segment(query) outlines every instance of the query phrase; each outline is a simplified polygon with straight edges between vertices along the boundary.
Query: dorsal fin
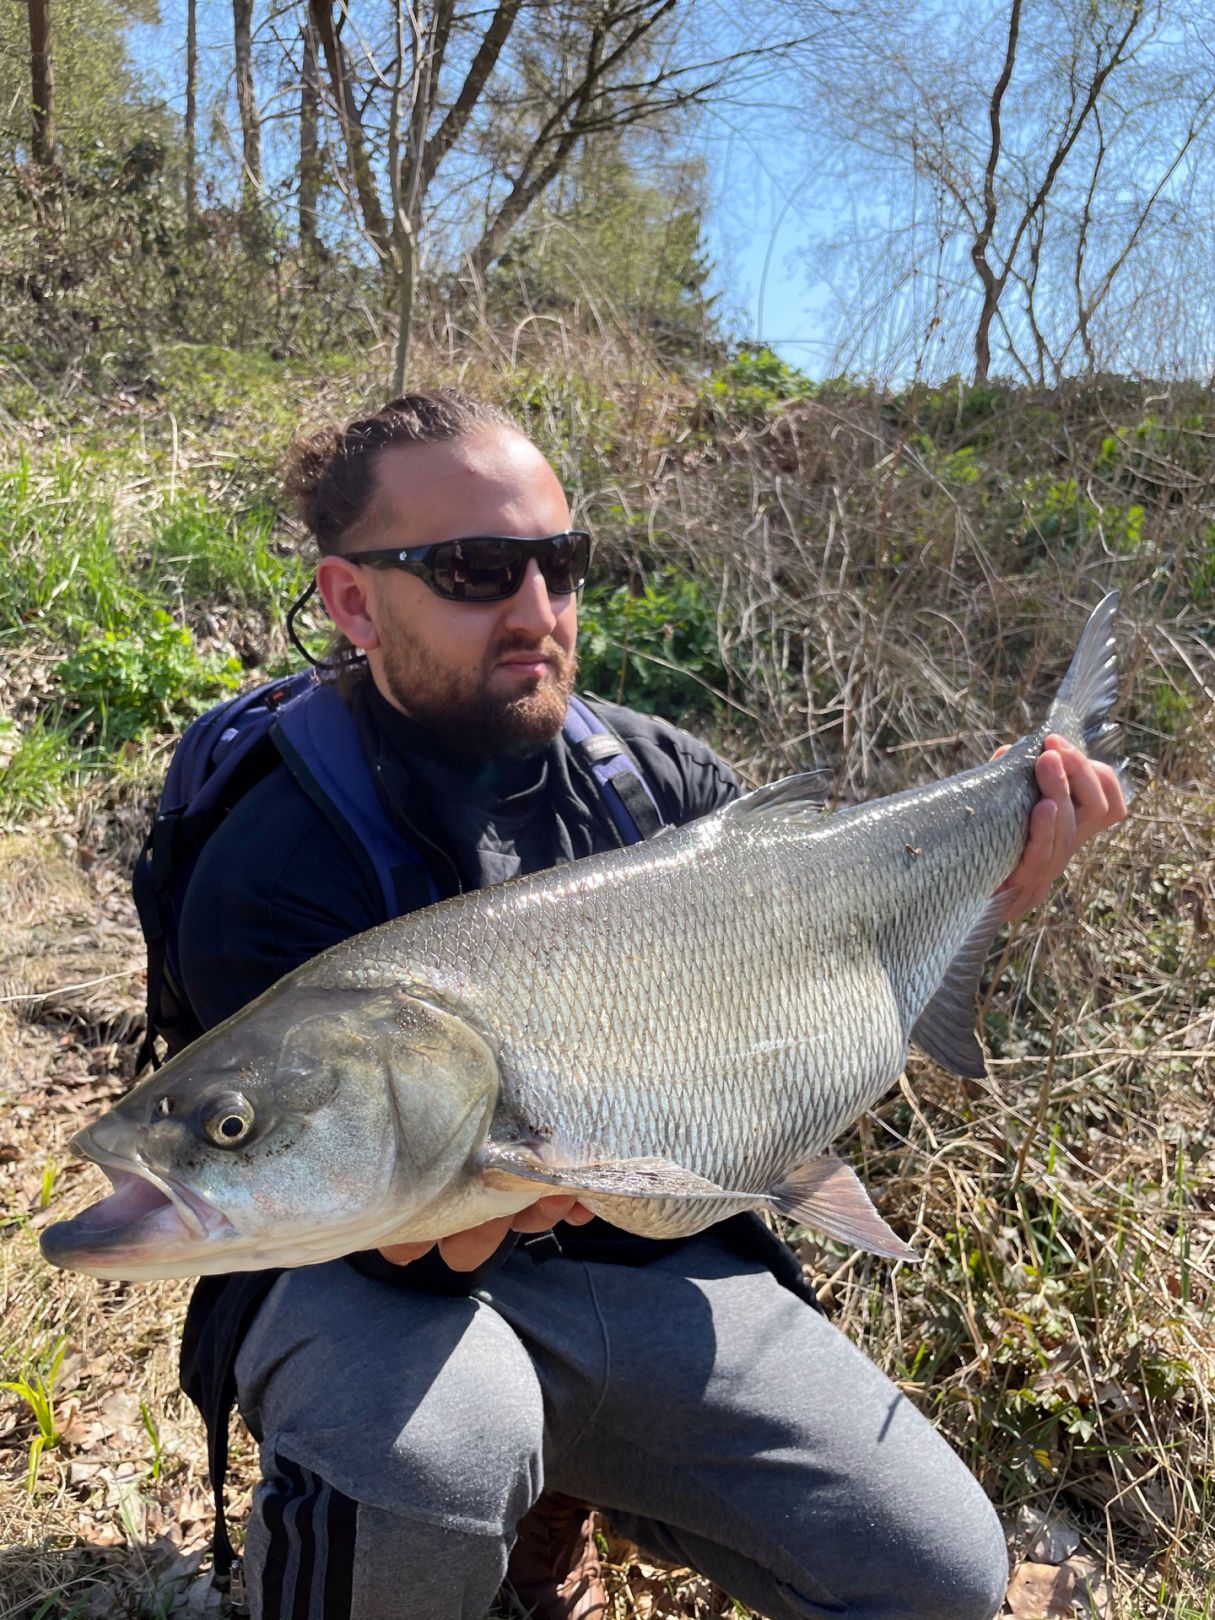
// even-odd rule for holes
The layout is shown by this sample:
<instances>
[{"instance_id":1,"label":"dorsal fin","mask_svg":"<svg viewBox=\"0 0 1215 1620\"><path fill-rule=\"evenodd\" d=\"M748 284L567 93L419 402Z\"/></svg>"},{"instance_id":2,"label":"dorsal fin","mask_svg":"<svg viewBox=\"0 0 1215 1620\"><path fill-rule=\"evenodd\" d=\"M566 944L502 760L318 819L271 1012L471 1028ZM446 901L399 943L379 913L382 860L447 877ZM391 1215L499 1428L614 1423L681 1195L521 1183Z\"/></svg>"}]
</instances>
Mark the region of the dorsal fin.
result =
<instances>
[{"instance_id":1,"label":"dorsal fin","mask_svg":"<svg viewBox=\"0 0 1215 1620\"><path fill-rule=\"evenodd\" d=\"M833 772L824 766L810 771L786 777L747 793L727 806L721 813L732 818L749 818L757 816L780 820L820 814L834 798L835 777Z\"/></svg>"}]
</instances>

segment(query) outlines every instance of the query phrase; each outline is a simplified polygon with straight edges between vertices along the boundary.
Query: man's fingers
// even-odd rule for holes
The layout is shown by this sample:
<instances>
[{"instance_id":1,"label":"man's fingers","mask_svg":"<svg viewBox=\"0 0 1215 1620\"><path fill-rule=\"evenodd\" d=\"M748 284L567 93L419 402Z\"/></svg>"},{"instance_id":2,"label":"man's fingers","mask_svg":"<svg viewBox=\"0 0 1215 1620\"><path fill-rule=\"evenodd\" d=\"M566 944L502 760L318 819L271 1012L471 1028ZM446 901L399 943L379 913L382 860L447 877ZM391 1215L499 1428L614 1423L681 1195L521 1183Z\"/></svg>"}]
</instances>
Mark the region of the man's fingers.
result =
<instances>
[{"instance_id":1,"label":"man's fingers","mask_svg":"<svg viewBox=\"0 0 1215 1620\"><path fill-rule=\"evenodd\" d=\"M1117 824L1126 819L1128 809L1121 778L1114 767L1104 762L1095 762L1093 767L1100 781L1106 801L1106 816L1102 826L1109 827Z\"/></svg>"},{"instance_id":2,"label":"man's fingers","mask_svg":"<svg viewBox=\"0 0 1215 1620\"><path fill-rule=\"evenodd\" d=\"M1073 797L1072 780L1069 771L1069 756L1049 749L1040 756L1035 769L1037 783L1044 800L1055 807L1051 845L1047 855L1045 875L1049 881L1058 876L1079 842L1077 834L1077 806Z\"/></svg>"},{"instance_id":3,"label":"man's fingers","mask_svg":"<svg viewBox=\"0 0 1215 1620\"><path fill-rule=\"evenodd\" d=\"M487 1222L466 1232L454 1234L439 1241L440 1256L450 1268L457 1271L474 1270L492 1256L506 1237L511 1227L511 1217L507 1216Z\"/></svg>"},{"instance_id":4,"label":"man's fingers","mask_svg":"<svg viewBox=\"0 0 1215 1620\"><path fill-rule=\"evenodd\" d=\"M545 1197L513 1216L502 1217L440 1240L438 1246L441 1257L448 1266L457 1271L474 1270L492 1256L511 1230L528 1233L545 1231L563 1221L577 1226L594 1219L593 1213L571 1196L561 1194ZM420 1257L434 1247L432 1242L387 1245L379 1251L392 1263L405 1265Z\"/></svg>"},{"instance_id":5,"label":"man's fingers","mask_svg":"<svg viewBox=\"0 0 1215 1620\"><path fill-rule=\"evenodd\" d=\"M418 1243L407 1243L384 1246L379 1250L384 1258L397 1265L405 1265L420 1257L434 1247L433 1242L422 1242Z\"/></svg>"},{"instance_id":6,"label":"man's fingers","mask_svg":"<svg viewBox=\"0 0 1215 1620\"><path fill-rule=\"evenodd\" d=\"M537 1232L547 1230L562 1221L580 1226L595 1217L572 1196L557 1195L544 1198L515 1215L512 1223L515 1230L523 1232Z\"/></svg>"},{"instance_id":7,"label":"man's fingers","mask_svg":"<svg viewBox=\"0 0 1215 1620\"><path fill-rule=\"evenodd\" d=\"M1043 791L1048 791L1044 778L1053 770L1062 770L1063 789L1071 802L1078 843L1110 824L1121 816L1112 815L1111 790L1116 789L1116 797L1120 804L1122 798L1115 773L1107 766L1100 766L1063 739L1051 736L1038 763L1038 782Z\"/></svg>"},{"instance_id":8,"label":"man's fingers","mask_svg":"<svg viewBox=\"0 0 1215 1620\"><path fill-rule=\"evenodd\" d=\"M1035 777L1041 796L1031 812L1026 844L1020 862L1004 886L1017 892L1010 915L1014 919L1040 902L1081 845L1094 834L1126 818L1126 805L1118 775L1109 765L1091 759L1060 735L1050 734L1035 765Z\"/></svg>"}]
</instances>

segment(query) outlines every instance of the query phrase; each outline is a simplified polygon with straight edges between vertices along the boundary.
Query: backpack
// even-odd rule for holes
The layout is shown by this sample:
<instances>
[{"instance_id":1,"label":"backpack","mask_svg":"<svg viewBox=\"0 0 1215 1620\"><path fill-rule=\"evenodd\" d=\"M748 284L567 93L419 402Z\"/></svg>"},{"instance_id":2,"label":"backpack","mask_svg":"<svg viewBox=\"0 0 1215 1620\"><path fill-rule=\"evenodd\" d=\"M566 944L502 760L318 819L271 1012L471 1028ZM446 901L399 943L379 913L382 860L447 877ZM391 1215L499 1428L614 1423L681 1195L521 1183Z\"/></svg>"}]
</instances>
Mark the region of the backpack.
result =
<instances>
[{"instance_id":1,"label":"backpack","mask_svg":"<svg viewBox=\"0 0 1215 1620\"><path fill-rule=\"evenodd\" d=\"M178 932L186 891L204 844L241 797L283 758L356 854L382 895L385 920L440 897L423 857L390 818L380 799L353 715L334 684L302 670L218 704L188 725L173 754L153 823L133 871L133 893L148 952L147 1027L136 1065L159 1062L155 1039L162 1037L171 1056L203 1032L181 984ZM655 798L622 741L575 695L569 704L562 734L587 765L622 844L632 844L659 831L664 823Z\"/></svg>"}]
</instances>

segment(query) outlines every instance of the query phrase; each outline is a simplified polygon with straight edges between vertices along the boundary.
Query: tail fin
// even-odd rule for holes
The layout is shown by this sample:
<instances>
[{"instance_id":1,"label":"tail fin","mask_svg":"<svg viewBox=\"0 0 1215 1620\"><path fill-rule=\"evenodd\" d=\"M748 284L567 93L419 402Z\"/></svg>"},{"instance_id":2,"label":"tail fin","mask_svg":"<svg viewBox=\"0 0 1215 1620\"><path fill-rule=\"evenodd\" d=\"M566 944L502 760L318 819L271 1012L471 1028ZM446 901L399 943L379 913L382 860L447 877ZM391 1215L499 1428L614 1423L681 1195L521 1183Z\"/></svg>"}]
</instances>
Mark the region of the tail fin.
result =
<instances>
[{"instance_id":1,"label":"tail fin","mask_svg":"<svg viewBox=\"0 0 1215 1620\"><path fill-rule=\"evenodd\" d=\"M1126 760L1120 755L1121 728L1107 718L1117 696L1116 648L1113 631L1120 596L1117 591L1107 594L1091 614L1069 668L1046 718L1047 729L1061 734L1085 750L1090 757L1115 765L1130 796L1125 779Z\"/></svg>"}]
</instances>

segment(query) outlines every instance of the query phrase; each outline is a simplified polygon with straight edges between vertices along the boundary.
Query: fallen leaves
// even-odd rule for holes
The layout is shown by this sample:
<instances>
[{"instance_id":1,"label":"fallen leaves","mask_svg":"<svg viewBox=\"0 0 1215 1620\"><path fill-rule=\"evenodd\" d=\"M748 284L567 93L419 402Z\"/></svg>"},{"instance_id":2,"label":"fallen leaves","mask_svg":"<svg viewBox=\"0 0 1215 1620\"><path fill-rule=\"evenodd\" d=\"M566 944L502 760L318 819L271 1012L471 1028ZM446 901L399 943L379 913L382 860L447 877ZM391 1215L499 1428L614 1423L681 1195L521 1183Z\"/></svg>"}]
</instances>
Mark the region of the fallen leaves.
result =
<instances>
[{"instance_id":1,"label":"fallen leaves","mask_svg":"<svg viewBox=\"0 0 1215 1620\"><path fill-rule=\"evenodd\" d=\"M1078 1556L1059 1565L1026 1562L1014 1571L1007 1595L1004 1613L1018 1620L1105 1620L1109 1603L1109 1589L1094 1560Z\"/></svg>"}]
</instances>

